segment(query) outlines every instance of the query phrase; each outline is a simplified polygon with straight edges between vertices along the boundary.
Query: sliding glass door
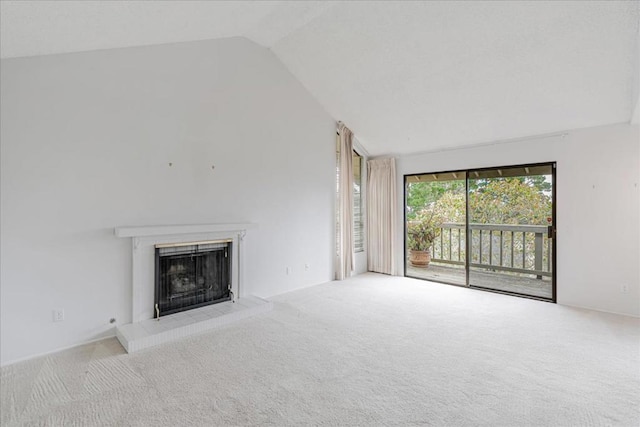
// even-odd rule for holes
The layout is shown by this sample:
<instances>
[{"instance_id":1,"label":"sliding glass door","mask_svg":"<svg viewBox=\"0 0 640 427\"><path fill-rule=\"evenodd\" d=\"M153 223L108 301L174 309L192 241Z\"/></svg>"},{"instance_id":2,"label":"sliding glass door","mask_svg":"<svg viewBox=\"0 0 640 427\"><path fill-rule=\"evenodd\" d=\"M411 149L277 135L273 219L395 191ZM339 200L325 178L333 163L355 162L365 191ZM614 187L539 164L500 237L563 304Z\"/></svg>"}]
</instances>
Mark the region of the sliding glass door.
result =
<instances>
[{"instance_id":1,"label":"sliding glass door","mask_svg":"<svg viewBox=\"0 0 640 427\"><path fill-rule=\"evenodd\" d=\"M468 172L468 190L470 246L471 252L469 267L469 286L553 300L553 244L553 166L548 164L475 170Z\"/></svg>"},{"instance_id":2,"label":"sliding glass door","mask_svg":"<svg viewBox=\"0 0 640 427\"><path fill-rule=\"evenodd\" d=\"M406 176L406 246L407 250L406 275L413 277L466 286L466 206L465 197L466 191L465 172L451 172Z\"/></svg>"},{"instance_id":3,"label":"sliding glass door","mask_svg":"<svg viewBox=\"0 0 640 427\"><path fill-rule=\"evenodd\" d=\"M546 300L555 301L555 163L499 167L439 173L429 173L405 176L405 276Z\"/></svg>"}]
</instances>

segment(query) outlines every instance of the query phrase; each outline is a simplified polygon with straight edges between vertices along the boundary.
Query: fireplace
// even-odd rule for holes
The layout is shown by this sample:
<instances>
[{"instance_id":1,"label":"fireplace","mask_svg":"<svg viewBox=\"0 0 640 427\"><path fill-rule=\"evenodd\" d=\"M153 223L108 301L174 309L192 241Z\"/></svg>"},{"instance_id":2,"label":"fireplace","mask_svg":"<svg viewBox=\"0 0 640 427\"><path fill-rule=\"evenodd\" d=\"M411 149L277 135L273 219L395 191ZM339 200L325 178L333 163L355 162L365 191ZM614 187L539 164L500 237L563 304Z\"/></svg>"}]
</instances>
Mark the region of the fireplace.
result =
<instances>
[{"instance_id":1,"label":"fireplace","mask_svg":"<svg viewBox=\"0 0 640 427\"><path fill-rule=\"evenodd\" d=\"M155 245L155 295L154 314L156 318L171 314L233 299L231 274L232 246L233 240L217 240L185 243L161 244Z\"/></svg>"},{"instance_id":2,"label":"fireplace","mask_svg":"<svg viewBox=\"0 0 640 427\"><path fill-rule=\"evenodd\" d=\"M156 297L156 249L162 247L177 247L205 242L221 242L229 243L227 247L227 256L230 260L229 269L231 291L229 295L232 302L243 296L244 267L246 263L244 262L247 230L254 228L257 224L245 223L217 223L211 224L163 225L118 227L114 230L116 236L123 238L131 238L132 249L131 308L131 323L137 323L158 317L155 309Z\"/></svg>"}]
</instances>

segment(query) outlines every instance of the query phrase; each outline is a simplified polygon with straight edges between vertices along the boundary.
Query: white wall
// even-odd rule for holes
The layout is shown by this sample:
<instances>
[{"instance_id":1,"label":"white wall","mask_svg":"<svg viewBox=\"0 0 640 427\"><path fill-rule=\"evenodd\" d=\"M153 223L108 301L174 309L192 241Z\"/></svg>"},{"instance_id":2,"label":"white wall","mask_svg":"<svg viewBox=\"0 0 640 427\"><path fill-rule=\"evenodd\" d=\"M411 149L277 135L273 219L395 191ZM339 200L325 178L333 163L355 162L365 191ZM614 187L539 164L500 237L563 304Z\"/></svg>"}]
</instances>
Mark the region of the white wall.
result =
<instances>
[{"instance_id":1,"label":"white wall","mask_svg":"<svg viewBox=\"0 0 640 427\"><path fill-rule=\"evenodd\" d=\"M113 334L110 317L123 324L131 321L131 241L113 236L114 226L232 222L253 222L260 225L247 234L245 292L265 297L333 279L333 234L335 122L282 65L270 51L241 38L6 60L1 61L1 364ZM52 323L52 309L63 308L67 319L59 323ZM292 274L286 276L286 266L292 267Z\"/></svg>"},{"instance_id":2,"label":"white wall","mask_svg":"<svg viewBox=\"0 0 640 427\"><path fill-rule=\"evenodd\" d=\"M557 303L637 316L640 316L640 282L638 266L640 258L640 227L639 204L640 169L639 165L640 137L638 125L617 125L571 131L564 137L543 137L522 141L402 157L398 159L399 192L402 196L403 175L406 174L553 161L557 163ZM403 247L403 232L402 215L398 217L398 247ZM621 293L621 284L629 285L629 293ZM402 257L399 257L398 271L402 271ZM403 209L401 195L398 206L399 212Z\"/></svg>"}]
</instances>

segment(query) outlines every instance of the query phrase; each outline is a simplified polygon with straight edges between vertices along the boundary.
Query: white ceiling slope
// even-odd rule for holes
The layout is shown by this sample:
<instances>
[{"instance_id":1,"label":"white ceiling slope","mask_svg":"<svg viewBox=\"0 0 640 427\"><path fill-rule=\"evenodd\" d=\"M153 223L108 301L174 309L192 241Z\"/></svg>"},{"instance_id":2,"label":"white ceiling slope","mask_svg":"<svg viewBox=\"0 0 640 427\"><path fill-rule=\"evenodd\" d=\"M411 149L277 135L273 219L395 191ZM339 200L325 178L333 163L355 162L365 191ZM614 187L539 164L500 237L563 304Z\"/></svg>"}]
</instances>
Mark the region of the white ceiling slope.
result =
<instances>
[{"instance_id":1,"label":"white ceiling slope","mask_svg":"<svg viewBox=\"0 0 640 427\"><path fill-rule=\"evenodd\" d=\"M303 25L330 7L331 3L318 1L300 2L276 1L245 1L171 0L103 1L0 0L0 49L2 58L31 56L179 42L242 36L248 37L260 44L268 46Z\"/></svg>"},{"instance_id":2,"label":"white ceiling slope","mask_svg":"<svg viewBox=\"0 0 640 427\"><path fill-rule=\"evenodd\" d=\"M352 129L371 154L419 152L548 133L563 130L629 121L633 109L632 90L634 76L638 71L634 59L638 28L638 2L514 2L360 2L341 4L272 46L273 50L334 117L338 117Z\"/></svg>"},{"instance_id":3,"label":"white ceiling slope","mask_svg":"<svg viewBox=\"0 0 640 427\"><path fill-rule=\"evenodd\" d=\"M175 1L84 2L76 1L0 1L0 54L5 58L240 36L244 36L271 49L331 114L351 127L371 155L410 153L456 147L591 126L629 121L636 101L634 87L638 74L638 1L466 2L401 2L397 1L311 2L268 1L252 2Z\"/></svg>"}]
</instances>

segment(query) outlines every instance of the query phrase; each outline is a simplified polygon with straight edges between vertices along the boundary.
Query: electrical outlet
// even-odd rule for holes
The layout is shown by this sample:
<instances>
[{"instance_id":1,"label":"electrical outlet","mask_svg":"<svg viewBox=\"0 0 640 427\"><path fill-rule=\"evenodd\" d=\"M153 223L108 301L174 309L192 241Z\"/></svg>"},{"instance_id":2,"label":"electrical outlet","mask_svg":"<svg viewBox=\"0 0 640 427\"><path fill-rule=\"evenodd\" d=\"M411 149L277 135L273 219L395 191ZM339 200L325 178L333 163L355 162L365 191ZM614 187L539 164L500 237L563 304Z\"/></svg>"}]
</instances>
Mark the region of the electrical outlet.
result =
<instances>
[{"instance_id":1,"label":"electrical outlet","mask_svg":"<svg viewBox=\"0 0 640 427\"><path fill-rule=\"evenodd\" d=\"M304 265L305 271L309 271L310 269L310 265L311 264L307 263Z\"/></svg>"},{"instance_id":2,"label":"electrical outlet","mask_svg":"<svg viewBox=\"0 0 640 427\"><path fill-rule=\"evenodd\" d=\"M620 288L620 292L623 293L628 293L629 289L629 286L626 284L622 284Z\"/></svg>"},{"instance_id":3,"label":"electrical outlet","mask_svg":"<svg viewBox=\"0 0 640 427\"><path fill-rule=\"evenodd\" d=\"M53 322L60 322L64 320L64 309L54 309L53 312Z\"/></svg>"}]
</instances>

